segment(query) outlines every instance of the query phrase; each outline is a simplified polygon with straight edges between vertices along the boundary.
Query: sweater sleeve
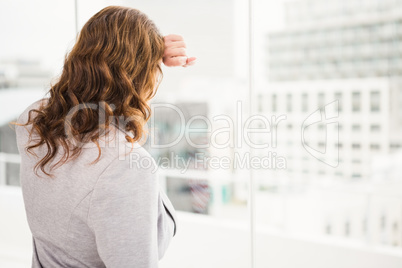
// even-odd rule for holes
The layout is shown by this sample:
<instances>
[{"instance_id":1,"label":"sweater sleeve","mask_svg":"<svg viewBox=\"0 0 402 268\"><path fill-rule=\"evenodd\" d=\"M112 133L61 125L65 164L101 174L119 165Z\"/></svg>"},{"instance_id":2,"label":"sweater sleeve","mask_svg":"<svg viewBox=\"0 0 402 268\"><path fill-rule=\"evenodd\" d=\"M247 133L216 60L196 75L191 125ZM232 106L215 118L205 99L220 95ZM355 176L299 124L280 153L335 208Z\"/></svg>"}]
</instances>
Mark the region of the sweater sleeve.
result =
<instances>
[{"instance_id":1,"label":"sweater sleeve","mask_svg":"<svg viewBox=\"0 0 402 268\"><path fill-rule=\"evenodd\" d=\"M159 198L158 202L159 206L158 227L158 234L159 256L159 260L163 257L171 241L172 237L176 234L177 224L176 214L173 206L168 198L164 192L161 189L159 192Z\"/></svg>"},{"instance_id":2,"label":"sweater sleeve","mask_svg":"<svg viewBox=\"0 0 402 268\"><path fill-rule=\"evenodd\" d=\"M164 254L175 232L176 227L173 207L170 208L174 215L169 214L169 209L165 209L164 194L160 190L157 176L154 171L155 164L149 167L137 167L129 162L128 157L123 160L117 158L108 166L99 178L97 183L93 190L88 215L88 223L95 236L99 256L107 268L121 268L128 267L149 268L158 267L158 261Z\"/></svg>"}]
</instances>

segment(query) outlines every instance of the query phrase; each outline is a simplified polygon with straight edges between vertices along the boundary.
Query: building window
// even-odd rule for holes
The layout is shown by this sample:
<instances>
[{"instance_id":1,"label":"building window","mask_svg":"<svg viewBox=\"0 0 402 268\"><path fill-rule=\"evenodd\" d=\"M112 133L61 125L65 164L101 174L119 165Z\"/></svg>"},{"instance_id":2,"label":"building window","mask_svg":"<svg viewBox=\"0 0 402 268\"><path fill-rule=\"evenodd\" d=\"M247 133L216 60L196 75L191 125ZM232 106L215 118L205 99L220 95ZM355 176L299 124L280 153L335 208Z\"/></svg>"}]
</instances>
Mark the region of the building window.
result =
<instances>
[{"instance_id":1,"label":"building window","mask_svg":"<svg viewBox=\"0 0 402 268\"><path fill-rule=\"evenodd\" d=\"M336 92L334 98L335 96L335 100L338 101L338 111L341 112L342 110L342 93L340 92Z\"/></svg>"},{"instance_id":2,"label":"building window","mask_svg":"<svg viewBox=\"0 0 402 268\"><path fill-rule=\"evenodd\" d=\"M263 98L262 94L259 94L258 97L258 111L260 114L263 110Z\"/></svg>"},{"instance_id":3,"label":"building window","mask_svg":"<svg viewBox=\"0 0 402 268\"><path fill-rule=\"evenodd\" d=\"M355 125L352 125L352 130L355 131L360 131L361 130L361 126L357 124L353 124Z\"/></svg>"},{"instance_id":4,"label":"building window","mask_svg":"<svg viewBox=\"0 0 402 268\"><path fill-rule=\"evenodd\" d=\"M359 92L353 92L352 95L352 111L355 112L360 112L361 110L361 93Z\"/></svg>"},{"instance_id":5,"label":"building window","mask_svg":"<svg viewBox=\"0 0 402 268\"><path fill-rule=\"evenodd\" d=\"M367 234L368 228L368 221L366 217L362 220L362 230L364 234Z\"/></svg>"},{"instance_id":6,"label":"building window","mask_svg":"<svg viewBox=\"0 0 402 268\"><path fill-rule=\"evenodd\" d=\"M302 95L302 112L307 112L308 110L308 95L309 94L305 93L303 94Z\"/></svg>"},{"instance_id":7,"label":"building window","mask_svg":"<svg viewBox=\"0 0 402 268\"><path fill-rule=\"evenodd\" d=\"M357 150L361 148L361 145L358 143L353 143L352 145L352 149L353 149Z\"/></svg>"},{"instance_id":8,"label":"building window","mask_svg":"<svg viewBox=\"0 0 402 268\"><path fill-rule=\"evenodd\" d=\"M325 228L325 233L327 234L331 234L332 232L332 227L330 223L327 223L326 227Z\"/></svg>"},{"instance_id":9,"label":"building window","mask_svg":"<svg viewBox=\"0 0 402 268\"><path fill-rule=\"evenodd\" d=\"M319 109L324 110L325 101L325 97L324 93L319 93L318 96L318 105Z\"/></svg>"},{"instance_id":10,"label":"building window","mask_svg":"<svg viewBox=\"0 0 402 268\"><path fill-rule=\"evenodd\" d=\"M390 146L391 149L398 149L402 147L402 145L397 143L391 143Z\"/></svg>"},{"instance_id":11,"label":"building window","mask_svg":"<svg viewBox=\"0 0 402 268\"><path fill-rule=\"evenodd\" d=\"M323 142L319 142L318 145L320 148L325 148L325 143Z\"/></svg>"},{"instance_id":12,"label":"building window","mask_svg":"<svg viewBox=\"0 0 402 268\"><path fill-rule=\"evenodd\" d=\"M370 93L370 100L371 112L379 112L380 110L380 92L376 91L374 91Z\"/></svg>"},{"instance_id":13,"label":"building window","mask_svg":"<svg viewBox=\"0 0 402 268\"><path fill-rule=\"evenodd\" d=\"M380 125L374 124L376 125L371 125L370 127L370 131L373 132L380 132L381 128Z\"/></svg>"},{"instance_id":14,"label":"building window","mask_svg":"<svg viewBox=\"0 0 402 268\"><path fill-rule=\"evenodd\" d=\"M380 149L380 145L378 144L370 144L370 149L373 151L379 151Z\"/></svg>"},{"instance_id":15,"label":"building window","mask_svg":"<svg viewBox=\"0 0 402 268\"><path fill-rule=\"evenodd\" d=\"M385 213L382 213L382 215L380 219L380 227L383 232L386 228L386 218Z\"/></svg>"},{"instance_id":16,"label":"building window","mask_svg":"<svg viewBox=\"0 0 402 268\"><path fill-rule=\"evenodd\" d=\"M272 104L271 102L272 107L270 108L272 108L272 112L276 112L277 110L277 96L278 95L274 94L272 96Z\"/></svg>"},{"instance_id":17,"label":"building window","mask_svg":"<svg viewBox=\"0 0 402 268\"><path fill-rule=\"evenodd\" d=\"M344 232L345 230L345 235L346 237L350 236L350 223L351 222L347 221L346 220L345 224L344 228L345 226Z\"/></svg>"},{"instance_id":18,"label":"building window","mask_svg":"<svg viewBox=\"0 0 402 268\"><path fill-rule=\"evenodd\" d=\"M292 112L292 96L291 94L287 94L287 112Z\"/></svg>"},{"instance_id":19,"label":"building window","mask_svg":"<svg viewBox=\"0 0 402 268\"><path fill-rule=\"evenodd\" d=\"M343 144L341 143L336 143L335 146L337 148L342 148Z\"/></svg>"},{"instance_id":20,"label":"building window","mask_svg":"<svg viewBox=\"0 0 402 268\"><path fill-rule=\"evenodd\" d=\"M392 227L394 239L393 238L394 242L393 240L393 246L398 246L399 244L399 224L397 221L393 223Z\"/></svg>"}]
</instances>

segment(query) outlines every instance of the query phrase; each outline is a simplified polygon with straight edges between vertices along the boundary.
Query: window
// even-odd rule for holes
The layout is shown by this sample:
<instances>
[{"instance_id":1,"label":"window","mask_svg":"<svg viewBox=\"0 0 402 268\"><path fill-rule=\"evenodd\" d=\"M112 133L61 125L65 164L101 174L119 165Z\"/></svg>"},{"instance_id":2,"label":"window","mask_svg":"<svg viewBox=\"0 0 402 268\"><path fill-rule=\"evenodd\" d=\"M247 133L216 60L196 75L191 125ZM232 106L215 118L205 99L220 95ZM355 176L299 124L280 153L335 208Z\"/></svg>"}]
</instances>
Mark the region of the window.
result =
<instances>
[{"instance_id":1,"label":"window","mask_svg":"<svg viewBox=\"0 0 402 268\"><path fill-rule=\"evenodd\" d=\"M325 148L325 143L323 142L319 142L318 145L320 148Z\"/></svg>"},{"instance_id":2,"label":"window","mask_svg":"<svg viewBox=\"0 0 402 268\"><path fill-rule=\"evenodd\" d=\"M402 147L402 144L398 143L391 143L390 145L390 149L398 149Z\"/></svg>"},{"instance_id":3,"label":"window","mask_svg":"<svg viewBox=\"0 0 402 268\"><path fill-rule=\"evenodd\" d=\"M381 130L381 126L377 124L374 124L370 126L370 132L374 133L382 131Z\"/></svg>"},{"instance_id":4,"label":"window","mask_svg":"<svg viewBox=\"0 0 402 268\"><path fill-rule=\"evenodd\" d=\"M361 144L357 143L353 143L352 145L352 149L357 150L361 148Z\"/></svg>"},{"instance_id":5,"label":"window","mask_svg":"<svg viewBox=\"0 0 402 268\"><path fill-rule=\"evenodd\" d=\"M380 92L376 91L374 91L370 93L370 107L371 112L379 112L380 110Z\"/></svg>"},{"instance_id":6,"label":"window","mask_svg":"<svg viewBox=\"0 0 402 268\"><path fill-rule=\"evenodd\" d=\"M318 96L318 105L319 109L322 109L323 111L325 104L325 97L324 93L319 93Z\"/></svg>"},{"instance_id":7,"label":"window","mask_svg":"<svg viewBox=\"0 0 402 268\"><path fill-rule=\"evenodd\" d=\"M291 94L287 94L286 98L287 102L286 104L287 106L287 112L292 112L292 96Z\"/></svg>"},{"instance_id":8,"label":"window","mask_svg":"<svg viewBox=\"0 0 402 268\"><path fill-rule=\"evenodd\" d=\"M345 236L348 236L346 237L350 236L350 221L347 220L345 223L344 228L344 232Z\"/></svg>"},{"instance_id":9,"label":"window","mask_svg":"<svg viewBox=\"0 0 402 268\"><path fill-rule=\"evenodd\" d=\"M380 227L383 232L386 228L387 219L385 213L383 212L380 218Z\"/></svg>"},{"instance_id":10,"label":"window","mask_svg":"<svg viewBox=\"0 0 402 268\"><path fill-rule=\"evenodd\" d=\"M397 221L392 224L393 241L393 246L399 246L400 242L399 237L399 223Z\"/></svg>"},{"instance_id":11,"label":"window","mask_svg":"<svg viewBox=\"0 0 402 268\"><path fill-rule=\"evenodd\" d=\"M363 234L367 234L368 228L367 224L368 222L367 217L364 217L362 221L362 230Z\"/></svg>"},{"instance_id":12,"label":"window","mask_svg":"<svg viewBox=\"0 0 402 268\"><path fill-rule=\"evenodd\" d=\"M341 112L342 110L342 93L340 92L336 92L334 98L335 96L335 100L338 101L338 111Z\"/></svg>"},{"instance_id":13,"label":"window","mask_svg":"<svg viewBox=\"0 0 402 268\"><path fill-rule=\"evenodd\" d=\"M264 95L260 94L258 96L258 111L259 113L263 112L264 100L263 96Z\"/></svg>"},{"instance_id":14,"label":"window","mask_svg":"<svg viewBox=\"0 0 402 268\"><path fill-rule=\"evenodd\" d=\"M277 112L277 95L275 94L274 93L271 97L271 106L272 112Z\"/></svg>"},{"instance_id":15,"label":"window","mask_svg":"<svg viewBox=\"0 0 402 268\"><path fill-rule=\"evenodd\" d=\"M380 149L380 145L379 144L373 143L374 144L370 144L370 149L373 151L379 151Z\"/></svg>"},{"instance_id":16,"label":"window","mask_svg":"<svg viewBox=\"0 0 402 268\"><path fill-rule=\"evenodd\" d=\"M355 112L360 112L361 110L361 93L359 92L353 92L352 95L352 111Z\"/></svg>"},{"instance_id":17,"label":"window","mask_svg":"<svg viewBox=\"0 0 402 268\"><path fill-rule=\"evenodd\" d=\"M329 235L332 233L332 225L329 223L327 223L325 227L325 233Z\"/></svg>"},{"instance_id":18,"label":"window","mask_svg":"<svg viewBox=\"0 0 402 268\"><path fill-rule=\"evenodd\" d=\"M177 155L188 167L188 172L182 174L180 169L158 170L162 185L181 217L183 235L167 253L164 267L189 267L197 260L197 267L216 267L251 268L249 257L251 230L256 231L254 268L296 266L304 261L298 254L301 249L310 255L327 256L321 252L331 250L340 262L336 267L382 267L386 263L402 260L387 251L393 237L398 240L398 250L402 249L401 218L402 194L396 193L392 204L377 204L391 197L382 194L392 191L392 177L402 177L398 169L390 166L402 148L395 130L402 126L402 87L386 81L402 75L402 20L391 11L401 9L395 0L386 0L395 6L378 14L375 8L385 0L321 1L254 1L255 39L254 62L262 70L255 73L255 90L250 91L248 85L247 16L247 1L125 0L114 1L76 0L78 4L78 30L94 14L106 5L134 6L147 14L164 33L180 33L186 39L189 52L199 59L194 68L167 68L155 102L173 104L182 111L185 124L196 115L210 119L214 130L230 129L228 136L237 142L244 134L237 129L243 125L236 117L236 112L242 113L244 123L248 118L248 98L252 98L253 109L272 123L271 115L285 114L289 117L279 123L276 148L255 149L254 155L273 166L256 170L254 180L250 180L251 168L212 169L195 168L195 155L201 153L216 159L229 158L231 165L234 158L247 150L243 141L243 147L228 146L221 150L216 148L198 149L182 140L170 148L154 150L154 157L173 159ZM0 45L0 107L4 99L1 93L24 83L28 88L41 87L51 81L47 74L60 71L64 53L75 36L74 1L38 0L39 4L26 0L0 2L0 20L6 27L0 28L3 41ZM161 129L156 138L161 145L175 140L180 119L174 112L152 112L156 128ZM4 158L0 156L0 184L18 184L18 158ZM189 128L202 128L201 133L190 133L195 144L205 144L213 134L198 119ZM264 254L269 241L273 248L279 245L271 234L283 237L284 255ZM359 257L348 241L370 247L370 258ZM0 130L0 151L5 151L13 137ZM233 120L233 126L213 121L216 115L227 116ZM325 266L320 258L309 258L308 268ZM314 113L337 99L339 114L334 113L336 107ZM387 24L396 23L395 33L383 27L384 21L374 18L386 18ZM375 175L384 189L369 188ZM1 213L4 206L0 206L0 219L6 221L13 213ZM394 115L387 112L392 104L401 109ZM5 243L0 229L0 249L15 243ZM227 140L224 133L216 135L221 145ZM271 132L262 134L271 145L273 137ZM384 166L373 163L380 152ZM325 250L315 246L316 238L324 243ZM311 123L301 137L303 122ZM369 202L364 193L367 188L372 189ZM249 203L249 190L256 198L253 204ZM382 215L388 218L382 229L380 219ZM242 105L242 112L234 108L238 100ZM281 158L285 159L285 168L278 168ZM267 125L259 121L254 124L261 129ZM5 62L13 56L10 70ZM20 71L17 78L13 77L13 69ZM357 27L356 19L366 22ZM257 224L258 228L249 228L249 224ZM332 25L334 19L343 23ZM236 243L226 237L236 237ZM302 244L298 242L300 237L305 237ZM0 267L4 255L0 253ZM393 87L401 92L394 94ZM325 233L338 238L326 237ZM301 138L306 138L302 147ZM330 23L332 27L321 27Z\"/></svg>"},{"instance_id":19,"label":"window","mask_svg":"<svg viewBox=\"0 0 402 268\"><path fill-rule=\"evenodd\" d=\"M361 130L361 126L357 124L353 124L352 126L352 130L355 132L357 132Z\"/></svg>"},{"instance_id":20,"label":"window","mask_svg":"<svg viewBox=\"0 0 402 268\"><path fill-rule=\"evenodd\" d=\"M302 112L307 112L308 110L308 95L307 93L303 93L302 96Z\"/></svg>"}]
</instances>

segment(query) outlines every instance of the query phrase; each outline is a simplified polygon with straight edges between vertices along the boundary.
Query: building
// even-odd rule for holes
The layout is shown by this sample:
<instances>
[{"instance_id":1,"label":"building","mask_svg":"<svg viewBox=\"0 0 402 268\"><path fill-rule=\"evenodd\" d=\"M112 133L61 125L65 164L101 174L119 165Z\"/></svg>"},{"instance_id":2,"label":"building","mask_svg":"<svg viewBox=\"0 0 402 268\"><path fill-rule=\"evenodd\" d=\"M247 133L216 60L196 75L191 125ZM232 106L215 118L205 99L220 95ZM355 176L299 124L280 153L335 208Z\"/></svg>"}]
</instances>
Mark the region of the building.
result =
<instances>
[{"instance_id":1,"label":"building","mask_svg":"<svg viewBox=\"0 0 402 268\"><path fill-rule=\"evenodd\" d=\"M268 38L269 64L267 71L270 80L285 81L322 79L368 77L387 77L392 78L402 76L402 12L400 0L381 0L363 1L359 0L343 1L313 1L309 0L288 3L286 7L287 19L287 25L285 30L269 34Z\"/></svg>"},{"instance_id":2,"label":"building","mask_svg":"<svg viewBox=\"0 0 402 268\"><path fill-rule=\"evenodd\" d=\"M336 146L339 151L339 163L343 173L326 171L309 164L308 158L302 154L289 155L291 161L294 157L297 162L304 163L302 173L332 175L354 179L369 178L370 156L374 154L388 154L396 150L401 146L402 116L402 36L399 32L402 27L402 10L398 7L402 1L310 1L289 2L286 6L287 26L284 30L269 34L267 38L268 61L266 72L269 79L268 84L260 86L260 101L265 100L260 105L262 113L283 113L287 115L286 129L281 136L284 149L296 147L287 145L300 144L300 135L287 138L288 134L292 134L291 129L301 128L304 120L308 115L330 103L336 101L339 109L338 123L339 143L325 145L322 139L326 137L326 132L322 138L313 137L316 151L328 146ZM314 135L327 131L324 125L316 124L317 131Z\"/></svg>"},{"instance_id":3,"label":"building","mask_svg":"<svg viewBox=\"0 0 402 268\"><path fill-rule=\"evenodd\" d=\"M282 30L270 33L266 36L267 52L265 73L268 80L258 86L257 111L269 119L273 115L285 117L271 131L276 132L276 145L267 149L286 158L287 168L283 170L269 170L260 174L260 188L266 189L265 195L261 194L259 202L267 205L259 211L261 222L293 232L316 235L331 235L378 245L402 246L401 192L397 190L401 183L400 179L389 183L386 172L381 176L373 167L379 157L391 158L398 153L402 144L402 78L402 0L345 1L333 0L329 1L304 0L286 3L286 27ZM267 150L256 150L259 155L265 155Z\"/></svg>"}]
</instances>

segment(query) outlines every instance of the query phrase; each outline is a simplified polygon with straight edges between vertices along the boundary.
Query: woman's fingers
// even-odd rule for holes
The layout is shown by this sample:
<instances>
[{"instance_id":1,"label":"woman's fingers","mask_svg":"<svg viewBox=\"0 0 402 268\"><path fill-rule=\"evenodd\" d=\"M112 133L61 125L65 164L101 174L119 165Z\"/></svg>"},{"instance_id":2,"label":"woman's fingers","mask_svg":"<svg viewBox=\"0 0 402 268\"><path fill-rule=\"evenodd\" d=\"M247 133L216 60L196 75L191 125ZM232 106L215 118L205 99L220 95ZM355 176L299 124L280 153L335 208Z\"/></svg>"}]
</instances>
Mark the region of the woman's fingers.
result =
<instances>
[{"instance_id":1,"label":"woman's fingers","mask_svg":"<svg viewBox=\"0 0 402 268\"><path fill-rule=\"evenodd\" d=\"M186 43L183 41L175 41L173 42L165 43L165 47L168 48L186 48Z\"/></svg>"},{"instance_id":2,"label":"woman's fingers","mask_svg":"<svg viewBox=\"0 0 402 268\"><path fill-rule=\"evenodd\" d=\"M185 56L180 56L178 57L165 57L163 61L166 66L171 67L178 66L182 66L186 65L187 61L187 57Z\"/></svg>"},{"instance_id":3,"label":"woman's fingers","mask_svg":"<svg viewBox=\"0 0 402 268\"><path fill-rule=\"evenodd\" d=\"M190 66L195 64L196 57L187 57L186 45L182 36L174 34L171 34L164 37L165 47L163 58L163 63L167 66L171 67L176 66L181 66L185 67Z\"/></svg>"},{"instance_id":4,"label":"woman's fingers","mask_svg":"<svg viewBox=\"0 0 402 268\"><path fill-rule=\"evenodd\" d=\"M165 57L173 57L182 56L186 56L186 49L184 48L168 48L170 49L165 49L164 56Z\"/></svg>"},{"instance_id":5,"label":"woman's fingers","mask_svg":"<svg viewBox=\"0 0 402 268\"><path fill-rule=\"evenodd\" d=\"M194 65L196 60L196 57L189 57L189 59L188 57L185 65L182 66L185 67L186 67Z\"/></svg>"},{"instance_id":6,"label":"woman's fingers","mask_svg":"<svg viewBox=\"0 0 402 268\"><path fill-rule=\"evenodd\" d=\"M182 36L174 34L170 34L164 37L165 44L166 43L168 43L176 41L182 41L184 40Z\"/></svg>"}]
</instances>

